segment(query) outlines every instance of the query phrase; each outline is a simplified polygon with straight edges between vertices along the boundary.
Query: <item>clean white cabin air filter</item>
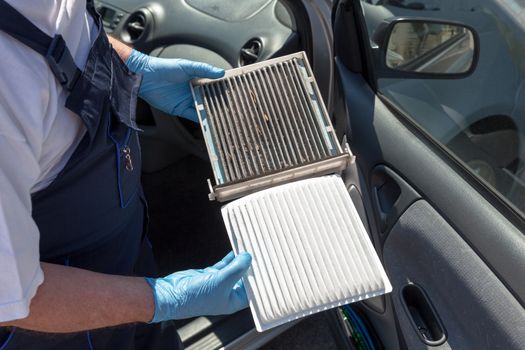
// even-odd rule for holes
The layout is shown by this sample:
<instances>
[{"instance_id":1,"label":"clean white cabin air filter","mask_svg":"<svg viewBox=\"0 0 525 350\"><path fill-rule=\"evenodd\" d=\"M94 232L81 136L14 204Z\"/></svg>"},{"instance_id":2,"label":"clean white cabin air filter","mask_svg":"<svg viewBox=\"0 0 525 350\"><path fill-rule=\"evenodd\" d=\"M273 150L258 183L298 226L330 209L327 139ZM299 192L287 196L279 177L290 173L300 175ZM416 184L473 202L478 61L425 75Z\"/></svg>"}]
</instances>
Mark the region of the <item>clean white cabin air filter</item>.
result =
<instances>
[{"instance_id":1,"label":"clean white cabin air filter","mask_svg":"<svg viewBox=\"0 0 525 350\"><path fill-rule=\"evenodd\" d=\"M252 266L244 279L252 314L258 331L263 331L298 318L335 307L391 292L392 288L373 246L341 178L337 174L294 182L264 190L233 201L221 209L231 243L236 254L246 251L253 255Z\"/></svg>"}]
</instances>

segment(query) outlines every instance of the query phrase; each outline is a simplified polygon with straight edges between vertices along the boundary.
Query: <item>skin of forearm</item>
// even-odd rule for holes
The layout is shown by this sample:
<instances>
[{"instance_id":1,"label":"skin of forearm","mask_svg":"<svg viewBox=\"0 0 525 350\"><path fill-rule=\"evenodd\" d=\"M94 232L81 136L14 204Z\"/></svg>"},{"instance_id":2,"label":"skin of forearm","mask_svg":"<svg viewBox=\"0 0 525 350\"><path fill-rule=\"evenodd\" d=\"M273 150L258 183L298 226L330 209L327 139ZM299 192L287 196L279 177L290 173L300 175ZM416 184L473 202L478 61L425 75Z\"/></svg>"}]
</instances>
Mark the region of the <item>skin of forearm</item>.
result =
<instances>
[{"instance_id":1,"label":"skin of forearm","mask_svg":"<svg viewBox=\"0 0 525 350\"><path fill-rule=\"evenodd\" d=\"M109 40L109 41L113 48L125 63L128 59L132 51L132 48L128 46L116 39L109 35L107 36Z\"/></svg>"},{"instance_id":2,"label":"skin of forearm","mask_svg":"<svg viewBox=\"0 0 525 350\"><path fill-rule=\"evenodd\" d=\"M40 263L44 273L44 282L39 287L35 296L31 301L29 317L23 319L1 323L0 326L14 326L25 329L43 332L62 333L67 333L137 322L148 322L153 318L154 308L153 292L143 278L111 275L103 274L77 268L45 263Z\"/></svg>"}]
</instances>

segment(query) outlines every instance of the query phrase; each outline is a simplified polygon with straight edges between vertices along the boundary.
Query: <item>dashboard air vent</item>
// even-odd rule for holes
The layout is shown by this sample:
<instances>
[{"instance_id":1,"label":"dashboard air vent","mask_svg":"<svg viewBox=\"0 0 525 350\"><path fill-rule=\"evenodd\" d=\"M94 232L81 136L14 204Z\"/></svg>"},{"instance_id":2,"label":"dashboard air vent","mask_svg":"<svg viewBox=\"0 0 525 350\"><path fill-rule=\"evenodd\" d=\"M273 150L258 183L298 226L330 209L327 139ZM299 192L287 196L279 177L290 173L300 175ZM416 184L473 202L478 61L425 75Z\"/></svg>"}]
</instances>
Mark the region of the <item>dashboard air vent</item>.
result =
<instances>
[{"instance_id":1,"label":"dashboard air vent","mask_svg":"<svg viewBox=\"0 0 525 350\"><path fill-rule=\"evenodd\" d=\"M148 22L148 15L145 10L141 10L133 13L129 16L124 26L122 34L122 38L127 42L132 43L138 41L143 35L146 29Z\"/></svg>"},{"instance_id":2,"label":"dashboard air vent","mask_svg":"<svg viewBox=\"0 0 525 350\"><path fill-rule=\"evenodd\" d=\"M262 42L258 39L252 39L246 43L241 50L240 55L240 65L242 66L254 63L258 61L260 54L262 50Z\"/></svg>"}]
</instances>

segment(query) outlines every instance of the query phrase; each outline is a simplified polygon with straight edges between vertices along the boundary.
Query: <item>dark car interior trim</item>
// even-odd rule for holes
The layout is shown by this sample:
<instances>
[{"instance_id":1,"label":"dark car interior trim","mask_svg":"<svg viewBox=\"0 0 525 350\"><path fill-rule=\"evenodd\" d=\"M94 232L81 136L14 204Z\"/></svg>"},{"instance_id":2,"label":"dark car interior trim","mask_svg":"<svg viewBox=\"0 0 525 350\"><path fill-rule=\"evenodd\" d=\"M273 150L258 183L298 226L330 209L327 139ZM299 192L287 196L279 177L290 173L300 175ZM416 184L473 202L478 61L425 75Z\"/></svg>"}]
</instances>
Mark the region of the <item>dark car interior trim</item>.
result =
<instances>
[{"instance_id":1,"label":"dark car interior trim","mask_svg":"<svg viewBox=\"0 0 525 350\"><path fill-rule=\"evenodd\" d=\"M426 138L416 134L397 118L391 118L391 112L370 89L357 89L350 87L349 82L363 86L363 82L356 81L357 77L339 63L338 68L345 86L347 102L362 112L351 117L353 121L358 120L358 123L353 123L352 135L363 135L354 138L350 146L357 155L357 163L366 162L363 169L372 169L378 164L384 163L402 176L409 174L411 184L415 190L432 203L434 207L442 211L442 215L455 225L466 240L507 283L518 300L525 306L525 282L519 273L517 266L525 267L525 259L520 248L525 249L522 232L506 218L489 202L470 186L462 176L456 172L450 171L449 156L443 157ZM364 135L375 135L375 139L362 138ZM506 251L510 255L500 256L498 251ZM377 140L381 140L381 149L377 148ZM444 174L444 170L448 176L434 176L434 174ZM396 130L395 134L390 130Z\"/></svg>"}]
</instances>

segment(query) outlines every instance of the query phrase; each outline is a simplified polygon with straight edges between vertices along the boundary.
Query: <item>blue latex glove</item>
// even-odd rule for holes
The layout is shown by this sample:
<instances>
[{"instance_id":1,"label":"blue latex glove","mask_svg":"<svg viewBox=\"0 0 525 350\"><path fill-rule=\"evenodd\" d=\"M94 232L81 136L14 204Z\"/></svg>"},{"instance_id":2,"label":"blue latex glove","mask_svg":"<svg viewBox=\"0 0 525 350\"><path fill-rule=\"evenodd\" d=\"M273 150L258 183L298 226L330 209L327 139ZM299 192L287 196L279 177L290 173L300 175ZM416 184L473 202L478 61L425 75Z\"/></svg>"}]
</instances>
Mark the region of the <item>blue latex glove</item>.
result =
<instances>
[{"instance_id":1,"label":"blue latex glove","mask_svg":"<svg viewBox=\"0 0 525 350\"><path fill-rule=\"evenodd\" d=\"M236 258L232 252L222 260L211 267L200 270L188 270L174 273L163 278L145 278L154 291L155 311L152 323L173 319L183 319L197 316L230 314L246 308L248 304L247 296L241 279L248 269L251 263L251 257L249 253L241 253Z\"/></svg>"},{"instance_id":2,"label":"blue latex glove","mask_svg":"<svg viewBox=\"0 0 525 350\"><path fill-rule=\"evenodd\" d=\"M138 95L152 106L160 110L169 114L176 115L198 122L198 119L189 85L191 79L200 77L213 79L222 77L224 74L224 70L205 63L195 62L183 59L171 59L159 58L145 55L133 49L126 63L131 71L141 74L143 78Z\"/></svg>"}]
</instances>

